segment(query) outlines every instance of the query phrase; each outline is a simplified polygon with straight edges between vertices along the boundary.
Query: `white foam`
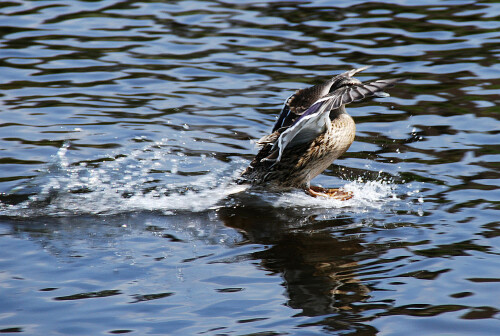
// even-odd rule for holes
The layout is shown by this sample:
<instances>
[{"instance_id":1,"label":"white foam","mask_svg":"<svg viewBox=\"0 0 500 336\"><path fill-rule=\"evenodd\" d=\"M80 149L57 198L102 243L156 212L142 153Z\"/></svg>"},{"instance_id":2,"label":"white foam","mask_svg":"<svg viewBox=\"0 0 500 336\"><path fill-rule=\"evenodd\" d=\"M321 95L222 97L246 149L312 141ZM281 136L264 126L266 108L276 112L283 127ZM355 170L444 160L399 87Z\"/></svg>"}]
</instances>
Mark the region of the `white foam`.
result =
<instances>
[{"instance_id":1,"label":"white foam","mask_svg":"<svg viewBox=\"0 0 500 336\"><path fill-rule=\"evenodd\" d=\"M206 155L180 155L164 143L160 142L132 152L128 155L102 162L96 167L86 163L70 164L67 155L68 145L63 146L54 157L54 162L40 175L16 189L16 193L34 194L26 201L13 206L1 205L0 214L8 216L54 216L112 214L139 211L160 211L167 214L183 211L199 212L231 205L228 196L245 190L245 186L236 185L234 181L246 165L246 161L224 163L214 157ZM301 191L281 193L250 193L252 197L262 198L266 204L279 208L345 209L349 211L360 212L370 209L379 209L387 203L398 199L395 185L384 181L355 181L346 183L343 188L354 193L354 197L346 201L320 197L314 198ZM187 170L194 174L185 174Z\"/></svg>"},{"instance_id":2,"label":"white foam","mask_svg":"<svg viewBox=\"0 0 500 336\"><path fill-rule=\"evenodd\" d=\"M387 203L398 199L395 193L395 185L389 183L385 181L371 181L365 182L353 181L345 184L342 188L353 193L353 198L344 201L332 198L320 197L312 197L303 192L299 192L285 193L278 197L273 204L279 207L287 207L298 206L310 208L337 209L344 208L348 208L353 211L361 211L365 209L376 209L380 208Z\"/></svg>"}]
</instances>

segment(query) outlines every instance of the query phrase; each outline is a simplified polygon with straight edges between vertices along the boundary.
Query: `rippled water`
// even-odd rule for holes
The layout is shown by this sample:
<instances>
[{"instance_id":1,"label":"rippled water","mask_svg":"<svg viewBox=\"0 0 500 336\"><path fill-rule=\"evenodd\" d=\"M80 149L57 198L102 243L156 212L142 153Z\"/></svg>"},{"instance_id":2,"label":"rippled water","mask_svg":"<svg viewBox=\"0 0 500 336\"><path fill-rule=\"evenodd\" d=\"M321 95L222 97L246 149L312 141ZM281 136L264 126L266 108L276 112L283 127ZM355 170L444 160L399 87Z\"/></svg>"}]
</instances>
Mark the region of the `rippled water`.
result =
<instances>
[{"instance_id":1,"label":"rippled water","mask_svg":"<svg viewBox=\"0 0 500 336\"><path fill-rule=\"evenodd\" d=\"M500 150L500 3L473 1L369 2L365 1L227 1L10 1L0 2L0 246L0 331L42 335L154 334L159 335L349 335L494 335L500 333L499 312ZM312 85L338 72L365 65L373 66L358 77L362 80L402 77L406 80L390 90L391 97L354 104L349 109L357 124L357 137L347 153L313 182L328 187L342 186L355 192L350 201L315 199L298 192L278 194L248 191L232 182L256 153L254 141L269 132L284 101L295 89Z\"/></svg>"}]
</instances>

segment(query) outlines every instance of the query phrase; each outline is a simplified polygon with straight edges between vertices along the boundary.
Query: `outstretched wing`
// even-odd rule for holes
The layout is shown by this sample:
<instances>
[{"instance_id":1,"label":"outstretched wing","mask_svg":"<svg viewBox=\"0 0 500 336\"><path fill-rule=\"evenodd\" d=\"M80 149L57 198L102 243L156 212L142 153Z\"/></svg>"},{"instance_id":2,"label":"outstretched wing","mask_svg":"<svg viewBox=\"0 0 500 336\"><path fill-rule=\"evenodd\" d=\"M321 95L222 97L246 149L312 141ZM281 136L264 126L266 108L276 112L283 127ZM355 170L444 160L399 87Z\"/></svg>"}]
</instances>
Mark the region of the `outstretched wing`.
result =
<instances>
[{"instance_id":1,"label":"outstretched wing","mask_svg":"<svg viewBox=\"0 0 500 336\"><path fill-rule=\"evenodd\" d=\"M279 151L276 160L279 162L286 147L299 145L313 140L327 129L329 122L329 112L349 103L363 99L380 93L387 87L391 86L396 82L402 79L391 79L389 80L380 80L364 84L355 84L343 87L329 94L318 100L307 109L304 113L294 120L292 125L281 133L274 144L273 149ZM385 92L385 96L389 96Z\"/></svg>"},{"instance_id":2,"label":"outstretched wing","mask_svg":"<svg viewBox=\"0 0 500 336\"><path fill-rule=\"evenodd\" d=\"M290 146L290 147L299 145L311 141L321 134L326 131L329 121L329 111L331 110L329 107L332 101L331 99L322 99L315 103L295 121L293 125L281 133L274 144L273 149L277 149L278 153L276 161L279 162L286 147Z\"/></svg>"},{"instance_id":3,"label":"outstretched wing","mask_svg":"<svg viewBox=\"0 0 500 336\"><path fill-rule=\"evenodd\" d=\"M339 75L322 83L306 88L298 90L286 100L278 119L273 128L272 132L274 132L281 128L291 126L297 118L301 115L319 99L328 94L335 80Z\"/></svg>"},{"instance_id":4,"label":"outstretched wing","mask_svg":"<svg viewBox=\"0 0 500 336\"><path fill-rule=\"evenodd\" d=\"M291 111L290 104L293 99L295 95L296 94L294 94L289 97L286 100L277 120L273 127L272 132L274 132L280 128L283 127L289 126L297 116L294 112Z\"/></svg>"},{"instance_id":5,"label":"outstretched wing","mask_svg":"<svg viewBox=\"0 0 500 336\"><path fill-rule=\"evenodd\" d=\"M296 120L300 116L317 101L328 94L334 83L337 83L343 79L349 79L357 73L367 69L369 66L362 67L350 70L335 76L325 82L306 88L298 90L292 95L287 98L276 122L272 130L273 133L281 128L293 125Z\"/></svg>"},{"instance_id":6,"label":"outstretched wing","mask_svg":"<svg viewBox=\"0 0 500 336\"><path fill-rule=\"evenodd\" d=\"M371 96L377 96L386 97L390 95L382 91L386 88L393 86L397 82L402 80L402 78L395 78L397 79L379 80L369 83L365 83L355 84L351 85L342 87L321 99L332 99L333 103L331 109L334 109L339 107L353 102L358 101ZM302 115L304 116L307 112Z\"/></svg>"}]
</instances>

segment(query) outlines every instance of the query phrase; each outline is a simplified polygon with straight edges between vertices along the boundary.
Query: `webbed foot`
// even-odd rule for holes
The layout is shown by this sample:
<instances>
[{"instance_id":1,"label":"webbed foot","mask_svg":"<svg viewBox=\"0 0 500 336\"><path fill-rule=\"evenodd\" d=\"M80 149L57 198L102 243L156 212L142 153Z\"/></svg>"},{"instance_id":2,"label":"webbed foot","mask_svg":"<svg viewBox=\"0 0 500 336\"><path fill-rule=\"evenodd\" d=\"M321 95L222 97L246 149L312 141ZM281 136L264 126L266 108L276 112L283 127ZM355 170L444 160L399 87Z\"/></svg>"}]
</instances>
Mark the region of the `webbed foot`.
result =
<instances>
[{"instance_id":1,"label":"webbed foot","mask_svg":"<svg viewBox=\"0 0 500 336\"><path fill-rule=\"evenodd\" d=\"M310 187L306 192L310 195L314 197L325 197L332 198L344 201L345 200L351 199L353 197L353 193L349 191L345 191L337 188L324 188L316 186L310 186Z\"/></svg>"}]
</instances>

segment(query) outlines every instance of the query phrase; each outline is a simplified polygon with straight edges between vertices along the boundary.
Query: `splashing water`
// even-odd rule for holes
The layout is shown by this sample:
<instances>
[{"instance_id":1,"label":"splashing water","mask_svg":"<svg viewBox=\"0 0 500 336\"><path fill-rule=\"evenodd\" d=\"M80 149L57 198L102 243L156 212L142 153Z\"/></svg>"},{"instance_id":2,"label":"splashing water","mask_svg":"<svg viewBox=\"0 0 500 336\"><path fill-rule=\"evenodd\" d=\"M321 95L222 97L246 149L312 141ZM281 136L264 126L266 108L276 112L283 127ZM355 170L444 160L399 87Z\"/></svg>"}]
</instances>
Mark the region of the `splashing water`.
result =
<instances>
[{"instance_id":1,"label":"splashing water","mask_svg":"<svg viewBox=\"0 0 500 336\"><path fill-rule=\"evenodd\" d=\"M236 177L234 167L223 166L213 157L204 155L198 156L189 156L176 151L173 147L167 145L167 139L141 149L135 150L127 156L121 155L108 158L98 164L83 162L69 165L67 155L69 144L65 144L54 157L53 162L40 174L28 182L20 185L12 190L13 194L26 195L27 199L21 203L13 205L1 204L0 215L21 217L43 215L62 216L88 214L110 214L143 210L156 210L168 213L177 210L199 211L209 209L214 206L229 193L239 189L229 183ZM202 171L201 167L217 167L209 171Z\"/></svg>"},{"instance_id":2,"label":"splashing water","mask_svg":"<svg viewBox=\"0 0 500 336\"><path fill-rule=\"evenodd\" d=\"M368 209L379 209L389 201L399 200L395 193L395 185L384 181L371 181L365 182L354 181L344 184L342 189L353 192L353 198L344 201L332 198L320 197L312 197L301 191L296 191L278 194L265 195L266 200L275 207L281 207L285 208L294 207L301 207L321 209L336 209L347 208L351 211L359 212Z\"/></svg>"},{"instance_id":3,"label":"splashing water","mask_svg":"<svg viewBox=\"0 0 500 336\"><path fill-rule=\"evenodd\" d=\"M82 162L70 164L67 156L70 143L60 148L51 164L36 177L12 190L12 194L26 195L26 200L17 204L0 204L0 215L18 217L41 216L57 216L111 214L139 211L160 211L166 214L172 214L178 211L189 211L198 212L225 206L224 200L230 195L245 191L248 187L235 184L234 181L248 163L243 160L237 160L228 164L219 161L214 156L200 155L187 155L171 146L168 140L164 140L133 151L128 155L120 154L97 163ZM323 198L313 198L300 191L281 193L253 193L267 204L279 208L291 208L296 207L322 209L334 209L347 208L351 211L361 212L367 209L379 209L389 201L398 199L395 193L395 185L385 181L353 182L344 185L343 189L353 192L354 197L346 201Z\"/></svg>"}]
</instances>

